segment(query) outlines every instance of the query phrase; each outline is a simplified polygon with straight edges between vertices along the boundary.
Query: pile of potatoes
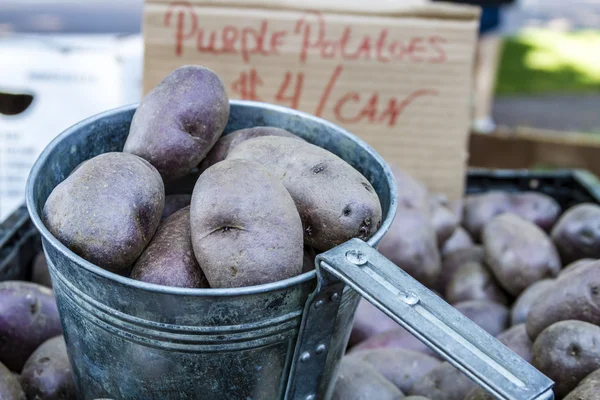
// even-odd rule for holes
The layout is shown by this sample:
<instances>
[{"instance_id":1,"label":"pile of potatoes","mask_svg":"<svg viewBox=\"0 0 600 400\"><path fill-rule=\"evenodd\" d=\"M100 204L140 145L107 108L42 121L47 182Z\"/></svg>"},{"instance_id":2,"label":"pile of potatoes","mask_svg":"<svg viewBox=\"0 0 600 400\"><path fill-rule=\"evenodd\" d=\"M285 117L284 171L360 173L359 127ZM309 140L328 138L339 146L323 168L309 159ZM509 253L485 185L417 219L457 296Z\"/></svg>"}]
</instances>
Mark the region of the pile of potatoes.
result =
<instances>
[{"instance_id":1,"label":"pile of potatoes","mask_svg":"<svg viewBox=\"0 0 600 400\"><path fill-rule=\"evenodd\" d=\"M496 191L468 196L459 202L450 203L442 196L428 192L427 188L404 171L396 168L394 173L399 189L398 214L389 232L382 240L379 250L390 259L555 382L554 392L557 399L574 400L600 400L600 205L583 203L564 211L552 198L538 192L509 193ZM361 300L355 319L347 354L343 358L335 388L334 400L384 399L477 400L493 398L450 364L443 361L425 345L367 301Z\"/></svg>"},{"instance_id":2,"label":"pile of potatoes","mask_svg":"<svg viewBox=\"0 0 600 400\"><path fill-rule=\"evenodd\" d=\"M272 127L253 127L222 135L229 116L229 101L223 84L213 72L200 66L185 66L174 71L144 98L135 113L123 151L102 154L80 164L50 194L41 214L45 225L66 247L90 262L113 273L154 284L190 288L235 288L283 280L314 269L315 255L355 237L367 240L379 229L383 215L377 194L366 178L339 157L287 131ZM399 192L397 217L378 247L383 254L556 382L555 393L559 400L600 400L600 205L583 204L564 211L552 198L539 193L492 192L471 196L452 204L442 195L434 194L404 171L394 169ZM333 400L391 399L434 400L475 400L492 398L470 380L364 299L359 306L347 353L342 360L335 384ZM0 399L74 399L75 391L53 293L42 255L33 272L34 282L0 282ZM178 181L193 179L193 190L166 195L165 187L176 187Z\"/></svg>"},{"instance_id":3,"label":"pile of potatoes","mask_svg":"<svg viewBox=\"0 0 600 400\"><path fill-rule=\"evenodd\" d=\"M72 400L76 399L75 386L63 336L62 329L44 255L40 253L36 258L33 266L32 277L33 282L17 281L0 281L0 365L0 400Z\"/></svg>"},{"instance_id":4,"label":"pile of potatoes","mask_svg":"<svg viewBox=\"0 0 600 400\"><path fill-rule=\"evenodd\" d=\"M80 164L50 193L41 215L48 230L66 246L81 257L111 272L149 283L185 288L233 288L264 284L289 278L314 269L314 255L356 237L367 240L378 230L382 219L381 203L373 187L363 175L333 153L307 142L291 132L273 127L251 127L222 136L229 117L229 100L222 82L214 72L201 66L189 65L175 70L145 96L134 114L123 151L101 154ZM192 191L165 195L165 187L176 187L177 182L191 179L196 181Z\"/></svg>"}]
</instances>

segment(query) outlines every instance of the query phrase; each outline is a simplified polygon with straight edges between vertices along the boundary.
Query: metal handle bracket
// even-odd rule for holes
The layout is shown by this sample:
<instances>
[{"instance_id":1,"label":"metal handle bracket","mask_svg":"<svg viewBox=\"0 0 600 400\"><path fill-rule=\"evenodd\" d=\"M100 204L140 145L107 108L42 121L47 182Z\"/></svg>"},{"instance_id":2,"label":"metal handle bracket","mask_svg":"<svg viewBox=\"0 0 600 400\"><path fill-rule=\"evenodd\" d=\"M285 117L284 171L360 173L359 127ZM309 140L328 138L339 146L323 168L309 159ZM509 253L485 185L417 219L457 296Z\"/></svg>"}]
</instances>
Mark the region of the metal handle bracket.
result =
<instances>
[{"instance_id":1,"label":"metal handle bracket","mask_svg":"<svg viewBox=\"0 0 600 400\"><path fill-rule=\"evenodd\" d=\"M353 239L345 243L317 256L317 268L340 279L355 290L473 380L497 398L503 400L536 400L553 399L552 381L489 334L425 287L366 243L358 239Z\"/></svg>"},{"instance_id":2,"label":"metal handle bracket","mask_svg":"<svg viewBox=\"0 0 600 400\"><path fill-rule=\"evenodd\" d=\"M309 297L305 307L296 346L291 364L290 373L285 396L285 400L318 400L317 390L321 381L327 358L342 295L345 284L335 277L328 274L323 275L318 273L318 281L316 289Z\"/></svg>"}]
</instances>

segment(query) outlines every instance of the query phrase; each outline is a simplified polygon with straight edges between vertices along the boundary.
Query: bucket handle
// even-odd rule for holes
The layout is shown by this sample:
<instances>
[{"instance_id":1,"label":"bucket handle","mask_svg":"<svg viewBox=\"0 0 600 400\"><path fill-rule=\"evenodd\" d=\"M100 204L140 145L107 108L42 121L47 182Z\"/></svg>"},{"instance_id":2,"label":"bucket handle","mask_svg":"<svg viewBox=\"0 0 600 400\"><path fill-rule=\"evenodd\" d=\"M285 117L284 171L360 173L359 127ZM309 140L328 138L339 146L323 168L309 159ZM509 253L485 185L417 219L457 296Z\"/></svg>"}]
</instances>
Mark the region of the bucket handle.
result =
<instances>
[{"instance_id":1,"label":"bucket handle","mask_svg":"<svg viewBox=\"0 0 600 400\"><path fill-rule=\"evenodd\" d=\"M320 365L315 349L326 349L331 336L339 302L335 303L336 307L322 307L323 313L317 310L316 303L325 301L334 302L340 297L344 284L349 286L495 397L502 400L537 400L554 399L552 381L477 325L425 287L362 240L353 239L317 256L318 287L307 303L289 379L286 400L317 400L316 394L327 354L321 354Z\"/></svg>"}]
</instances>

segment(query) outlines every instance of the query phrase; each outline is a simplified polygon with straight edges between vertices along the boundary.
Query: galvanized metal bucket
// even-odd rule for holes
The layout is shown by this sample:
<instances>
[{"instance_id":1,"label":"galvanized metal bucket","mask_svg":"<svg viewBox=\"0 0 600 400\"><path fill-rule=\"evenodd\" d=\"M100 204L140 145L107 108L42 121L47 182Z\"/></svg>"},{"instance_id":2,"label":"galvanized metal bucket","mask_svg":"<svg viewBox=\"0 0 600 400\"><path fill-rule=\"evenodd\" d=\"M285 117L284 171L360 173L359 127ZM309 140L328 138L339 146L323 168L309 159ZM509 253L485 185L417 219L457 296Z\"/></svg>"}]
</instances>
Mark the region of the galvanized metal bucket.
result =
<instances>
[{"instance_id":1,"label":"galvanized metal bucket","mask_svg":"<svg viewBox=\"0 0 600 400\"><path fill-rule=\"evenodd\" d=\"M328 399L331 394L336 368L347 344L355 311L361 294L471 377L501 399L552 399L552 382L382 256L374 249L392 222L396 206L396 190L393 177L386 163L364 142L336 126L318 118L291 109L254 102L232 101L230 117L226 132L253 126L276 126L298 134L310 142L332 151L360 171L374 186L382 203L385 218L379 231L366 243L356 238L317 257L317 270L279 282L237 289L189 289L165 287L133 280L105 271L74 254L49 233L39 216L49 193L81 162L102 153L122 150L135 108L130 106L106 112L83 121L58 136L43 152L32 169L27 186L26 201L32 219L42 236L80 399L170 399L301 400Z\"/></svg>"}]
</instances>

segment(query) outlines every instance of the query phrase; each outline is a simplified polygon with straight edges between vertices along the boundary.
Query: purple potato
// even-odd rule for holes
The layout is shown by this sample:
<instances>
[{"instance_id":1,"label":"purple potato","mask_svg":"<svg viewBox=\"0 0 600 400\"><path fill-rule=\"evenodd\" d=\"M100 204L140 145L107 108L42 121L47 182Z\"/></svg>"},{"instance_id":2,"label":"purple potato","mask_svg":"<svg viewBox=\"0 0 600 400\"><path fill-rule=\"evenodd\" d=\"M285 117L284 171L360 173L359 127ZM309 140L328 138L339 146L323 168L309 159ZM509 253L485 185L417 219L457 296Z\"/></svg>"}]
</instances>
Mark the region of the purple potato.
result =
<instances>
[{"instance_id":1,"label":"purple potato","mask_svg":"<svg viewBox=\"0 0 600 400\"><path fill-rule=\"evenodd\" d=\"M201 175L193 191L190 212L192 245L196 258L212 288L252 286L286 279L301 274L303 265L303 234L301 220L292 198L280 180L255 161L228 159L212 166Z\"/></svg>"},{"instance_id":2,"label":"purple potato","mask_svg":"<svg viewBox=\"0 0 600 400\"><path fill-rule=\"evenodd\" d=\"M419 381L414 384L408 394L413 395L419 395L424 396L433 400L463 400L477 385L459 370L447 362L443 362L427 374Z\"/></svg>"},{"instance_id":3,"label":"purple potato","mask_svg":"<svg viewBox=\"0 0 600 400\"><path fill-rule=\"evenodd\" d=\"M184 176L192 171L208 153L221 135L227 123L230 109L229 102L225 87L217 75L209 69L201 66L187 65L177 69L170 74L143 98L133 117L129 133L123 151L137 155L149 161L158 171L166 182Z\"/></svg>"},{"instance_id":4,"label":"purple potato","mask_svg":"<svg viewBox=\"0 0 600 400\"><path fill-rule=\"evenodd\" d=\"M361 299L356 312L348 346L354 346L372 337L384 332L398 328L398 324L366 299Z\"/></svg>"},{"instance_id":5,"label":"purple potato","mask_svg":"<svg viewBox=\"0 0 600 400\"><path fill-rule=\"evenodd\" d=\"M331 400L365 400L369 399L386 400L397 400L404 399L404 394L368 363L354 357L343 357L340 363Z\"/></svg>"},{"instance_id":6,"label":"purple potato","mask_svg":"<svg viewBox=\"0 0 600 400\"><path fill-rule=\"evenodd\" d=\"M441 364L440 360L420 352L413 351L402 349L396 349L385 348L381 349L364 350L351 353L351 357L356 357L367 362L372 366L382 375L391 382L404 393L408 393L414 384L419 381L434 368Z\"/></svg>"},{"instance_id":7,"label":"purple potato","mask_svg":"<svg viewBox=\"0 0 600 400\"><path fill-rule=\"evenodd\" d=\"M457 228L460 222L457 217L447 206L440 202L439 197L432 196L430 199L430 216L432 224L436 233L436 238L438 247L441 248L451 237Z\"/></svg>"},{"instance_id":8,"label":"purple potato","mask_svg":"<svg viewBox=\"0 0 600 400\"><path fill-rule=\"evenodd\" d=\"M379 252L414 278L426 286L431 287L438 280L441 270L440 256L437 246L435 232L428 217L413 210L398 209L397 214L389 230L379 243Z\"/></svg>"},{"instance_id":9,"label":"purple potato","mask_svg":"<svg viewBox=\"0 0 600 400\"><path fill-rule=\"evenodd\" d=\"M5 400L26 400L25 393L24 393L17 377L4 365L0 362L0 399Z\"/></svg>"},{"instance_id":10,"label":"purple potato","mask_svg":"<svg viewBox=\"0 0 600 400\"><path fill-rule=\"evenodd\" d=\"M232 132L221 137L215 144L200 164L199 169L203 171L218 162L225 160L230 152L236 147L243 142L257 137L270 136L275 136L293 138L300 140L304 140L290 132L280 128L264 126L250 128L242 129Z\"/></svg>"},{"instance_id":11,"label":"purple potato","mask_svg":"<svg viewBox=\"0 0 600 400\"><path fill-rule=\"evenodd\" d=\"M451 237L445 242L441 249L441 254L443 258L450 254L458 250L470 248L474 246L474 242L466 230L458 225Z\"/></svg>"},{"instance_id":12,"label":"purple potato","mask_svg":"<svg viewBox=\"0 0 600 400\"><path fill-rule=\"evenodd\" d=\"M420 352L435 357L440 357L435 353L426 345L404 328L397 325L395 329L388 330L370 337L359 343L350 350L350 354L352 354L359 351L373 349L402 349Z\"/></svg>"},{"instance_id":13,"label":"purple potato","mask_svg":"<svg viewBox=\"0 0 600 400\"><path fill-rule=\"evenodd\" d=\"M187 206L168 217L159 227L151 242L135 264L130 278L142 281L166 286L194 288L205 288L209 287L206 277L196 259L192 248L190 226L190 207Z\"/></svg>"},{"instance_id":14,"label":"purple potato","mask_svg":"<svg viewBox=\"0 0 600 400\"><path fill-rule=\"evenodd\" d=\"M112 272L123 274L128 274L131 267L144 250L158 227L164 206L164 187L160 176L154 167L143 159L131 154L113 152L99 155L87 161L75 172L55 188L47 199L43 211L43 220L50 232L68 248L86 260Z\"/></svg>"},{"instance_id":15,"label":"purple potato","mask_svg":"<svg viewBox=\"0 0 600 400\"><path fill-rule=\"evenodd\" d=\"M587 258L583 259L581 259L573 262L569 264L562 269L558 275L559 278L561 278L565 275L578 270L578 269L583 267L593 262L597 261L598 260Z\"/></svg>"},{"instance_id":16,"label":"purple potato","mask_svg":"<svg viewBox=\"0 0 600 400\"><path fill-rule=\"evenodd\" d=\"M54 295L51 289L34 283L18 281L6 281L0 283L0 339L0 361L12 371L19 372L33 351L44 341L61 333L62 329Z\"/></svg>"},{"instance_id":17,"label":"purple potato","mask_svg":"<svg viewBox=\"0 0 600 400\"><path fill-rule=\"evenodd\" d=\"M552 238L560 254L564 264L568 264L584 258L600 259L600 206L596 204L584 203L573 207L568 210L562 215L552 231Z\"/></svg>"},{"instance_id":18,"label":"purple potato","mask_svg":"<svg viewBox=\"0 0 600 400\"><path fill-rule=\"evenodd\" d=\"M73 374L67 353L65 341L62 335L49 339L37 348L27 361L23 369L21 379L21 383L28 399L45 400L68 400L76 398L76 394L75 383L73 379Z\"/></svg>"},{"instance_id":19,"label":"purple potato","mask_svg":"<svg viewBox=\"0 0 600 400\"><path fill-rule=\"evenodd\" d=\"M227 160L244 159L259 163L281 181L294 200L302 221L304 232L304 244L322 251L328 250L355 237L364 240L371 238L380 227L382 219L381 205L374 188L363 175L339 157L324 149L301 140L284 137L265 136L248 140L242 143L229 153Z\"/></svg>"},{"instance_id":20,"label":"purple potato","mask_svg":"<svg viewBox=\"0 0 600 400\"><path fill-rule=\"evenodd\" d=\"M494 337L503 331L508 327L509 311L504 305L490 301L474 300L476 301L466 301L455 304L454 307L464 315L478 325Z\"/></svg>"},{"instance_id":21,"label":"purple potato","mask_svg":"<svg viewBox=\"0 0 600 400\"><path fill-rule=\"evenodd\" d=\"M52 288L52 283L50 275L46 258L44 252L40 251L35 258L33 262L32 271L32 282L39 284L46 287Z\"/></svg>"},{"instance_id":22,"label":"purple potato","mask_svg":"<svg viewBox=\"0 0 600 400\"><path fill-rule=\"evenodd\" d=\"M550 231L560 216L561 210L560 206L556 200L549 196L539 192L530 191L521 193L512 193L510 196L510 202L511 212L536 225L546 232Z\"/></svg>"},{"instance_id":23,"label":"purple potato","mask_svg":"<svg viewBox=\"0 0 600 400\"><path fill-rule=\"evenodd\" d=\"M561 210L557 202L550 197L544 194L536 192L510 193L497 191L493 191L480 194L468 196L465 202L463 223L467 230L472 234L474 239L479 240L484 227L493 219L497 216L504 213L510 213L514 214L546 231L550 230L558 218Z\"/></svg>"},{"instance_id":24,"label":"purple potato","mask_svg":"<svg viewBox=\"0 0 600 400\"><path fill-rule=\"evenodd\" d=\"M445 295L445 289L458 270L465 265L471 263L484 263L485 255L483 248L480 246L474 246L469 248L457 250L447 255L443 258L440 276L436 283L435 287L437 291Z\"/></svg>"},{"instance_id":25,"label":"purple potato","mask_svg":"<svg viewBox=\"0 0 600 400\"><path fill-rule=\"evenodd\" d=\"M510 198L507 192L491 191L482 194L478 194L467 196L464 201L463 216L463 227L470 233L474 240L479 241L485 225L497 216L510 211Z\"/></svg>"},{"instance_id":26,"label":"purple potato","mask_svg":"<svg viewBox=\"0 0 600 400\"><path fill-rule=\"evenodd\" d=\"M396 166L390 166L396 182L398 194L398 210L413 210L421 213L425 215L429 215L429 193L426 187L418 180L402 169L401 169Z\"/></svg>"},{"instance_id":27,"label":"purple potato","mask_svg":"<svg viewBox=\"0 0 600 400\"><path fill-rule=\"evenodd\" d=\"M484 389L480 387L477 387L471 391L464 400L496 400L496 398L492 395L484 390Z\"/></svg>"},{"instance_id":28,"label":"purple potato","mask_svg":"<svg viewBox=\"0 0 600 400\"><path fill-rule=\"evenodd\" d=\"M528 314L526 322L528 333L533 340L545 329L554 323L564 320L578 320L600 325L600 261L596 261L580 268L555 280L533 303Z\"/></svg>"},{"instance_id":29,"label":"purple potato","mask_svg":"<svg viewBox=\"0 0 600 400\"><path fill-rule=\"evenodd\" d=\"M461 221L462 221L464 217L464 200L465 199L462 198L451 201L448 206L452 212L456 215L460 222Z\"/></svg>"},{"instance_id":30,"label":"purple potato","mask_svg":"<svg viewBox=\"0 0 600 400\"><path fill-rule=\"evenodd\" d=\"M534 283L522 292L512 305L511 314L511 325L516 325L525 323L531 307L536 300L553 284L554 280L552 279L544 279Z\"/></svg>"},{"instance_id":31,"label":"purple potato","mask_svg":"<svg viewBox=\"0 0 600 400\"><path fill-rule=\"evenodd\" d=\"M525 324L518 324L499 334L496 338L503 344L522 358L529 363L531 363L533 357L532 348L533 344L528 335L526 329Z\"/></svg>"},{"instance_id":32,"label":"purple potato","mask_svg":"<svg viewBox=\"0 0 600 400\"><path fill-rule=\"evenodd\" d=\"M507 304L508 300L506 295L498 285L493 276L486 267L479 263L472 262L464 265L455 273L452 279L448 284L445 291L445 298L451 304L455 304L463 301L474 300L487 300L496 302L502 304Z\"/></svg>"},{"instance_id":33,"label":"purple potato","mask_svg":"<svg viewBox=\"0 0 600 400\"><path fill-rule=\"evenodd\" d=\"M574 390L567 395L564 400L600 400L600 369L597 369L581 381Z\"/></svg>"},{"instance_id":34,"label":"purple potato","mask_svg":"<svg viewBox=\"0 0 600 400\"><path fill-rule=\"evenodd\" d=\"M542 331L535 340L533 346L533 356L532 365L538 369L549 378L555 382L554 391L558 399L564 397L576 387L578 383L591 373L600 368L600 327L587 322L572 320L565 320L554 324Z\"/></svg>"},{"instance_id":35,"label":"purple potato","mask_svg":"<svg viewBox=\"0 0 600 400\"><path fill-rule=\"evenodd\" d=\"M405 171L393 165L392 170L398 189L398 211L415 211L430 219L431 223L436 235L436 241L439 248L450 238L460 222L456 214L449 209L450 205L446 196L435 193L431 195L424 184Z\"/></svg>"},{"instance_id":36,"label":"purple potato","mask_svg":"<svg viewBox=\"0 0 600 400\"><path fill-rule=\"evenodd\" d=\"M552 278L557 276L561 268L560 258L550 238L537 226L513 214L504 214L495 218L485 226L483 233L483 242L486 254L486 261L500 285L509 293L514 296L521 294L527 287L544 278Z\"/></svg>"}]
</instances>

